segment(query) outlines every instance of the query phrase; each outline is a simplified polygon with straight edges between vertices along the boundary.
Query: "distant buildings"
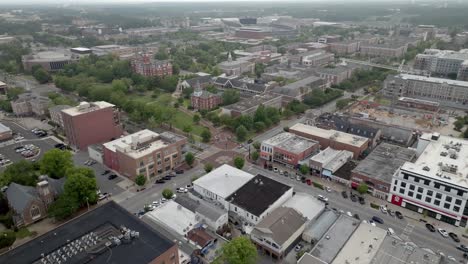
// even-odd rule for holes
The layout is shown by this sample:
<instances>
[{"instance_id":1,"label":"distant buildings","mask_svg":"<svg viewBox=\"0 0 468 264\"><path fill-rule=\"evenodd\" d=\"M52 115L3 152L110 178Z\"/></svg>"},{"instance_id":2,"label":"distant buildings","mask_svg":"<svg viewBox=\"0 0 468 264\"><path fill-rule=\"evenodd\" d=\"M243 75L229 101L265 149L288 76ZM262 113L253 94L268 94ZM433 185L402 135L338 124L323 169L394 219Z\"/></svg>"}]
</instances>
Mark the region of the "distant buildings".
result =
<instances>
[{"instance_id":1,"label":"distant buildings","mask_svg":"<svg viewBox=\"0 0 468 264\"><path fill-rule=\"evenodd\" d=\"M349 41L337 42L329 43L329 48L330 52L341 55L348 54L352 54L358 52L360 48L360 42L356 40L353 40Z\"/></svg>"},{"instance_id":2,"label":"distant buildings","mask_svg":"<svg viewBox=\"0 0 468 264\"><path fill-rule=\"evenodd\" d=\"M248 96L257 95L264 93L268 87L267 85L263 84L254 83L253 79L237 77L231 78L222 77L218 77L213 80L213 85L222 90L234 89L238 91L242 95L248 97Z\"/></svg>"},{"instance_id":3,"label":"distant buildings","mask_svg":"<svg viewBox=\"0 0 468 264\"><path fill-rule=\"evenodd\" d=\"M48 232L23 244L16 247L0 256L0 263L16 263L20 264L33 263L51 263L66 262L96 264L108 262L115 263L179 263L178 245L164 236L159 232L124 209L114 202L110 201L71 220L62 224Z\"/></svg>"},{"instance_id":4,"label":"distant buildings","mask_svg":"<svg viewBox=\"0 0 468 264\"><path fill-rule=\"evenodd\" d=\"M47 211L48 208L63 191L65 177L58 179L53 179L46 176L40 176L39 181L35 187L22 185L15 183L10 183L5 193L6 198L9 206L13 212L13 222L16 227L26 226L45 218L48 216Z\"/></svg>"},{"instance_id":5,"label":"distant buildings","mask_svg":"<svg viewBox=\"0 0 468 264\"><path fill-rule=\"evenodd\" d=\"M345 150L349 151L353 153L353 158L356 159L363 154L363 153L369 146L369 140L363 137L341 132L334 130L328 130L324 129L299 123L289 128L289 132L300 136L314 140L319 142L322 149L329 147L338 150Z\"/></svg>"},{"instance_id":6,"label":"distant buildings","mask_svg":"<svg viewBox=\"0 0 468 264\"><path fill-rule=\"evenodd\" d=\"M8 87L6 83L0 81L0 93L1 95L5 95L7 93Z\"/></svg>"},{"instance_id":7,"label":"distant buildings","mask_svg":"<svg viewBox=\"0 0 468 264\"><path fill-rule=\"evenodd\" d=\"M168 61L162 61L154 59L151 54L138 54L131 59L131 67L134 72L144 76L160 76L158 77L171 76L172 74L172 64Z\"/></svg>"},{"instance_id":8,"label":"distant buildings","mask_svg":"<svg viewBox=\"0 0 468 264\"><path fill-rule=\"evenodd\" d=\"M186 139L173 133L165 132L159 134L147 129L114 140L103 144L103 161L106 166L133 180L139 175L143 175L148 178L173 170L182 160L182 148L186 143Z\"/></svg>"},{"instance_id":9,"label":"distant buildings","mask_svg":"<svg viewBox=\"0 0 468 264\"><path fill-rule=\"evenodd\" d=\"M426 49L423 54L419 54L415 57L414 68L416 69L425 71L429 73L437 75L446 76L450 74L459 74L463 76L458 78L458 79L462 80L464 75L463 73L466 68L461 66L465 61L465 66L468 61L468 49L463 49L459 51L446 50L430 49Z\"/></svg>"},{"instance_id":10,"label":"distant buildings","mask_svg":"<svg viewBox=\"0 0 468 264\"><path fill-rule=\"evenodd\" d=\"M285 102L289 102L293 100L297 100L302 101L307 94L311 92L315 89L321 89L325 88L326 84L322 78L312 75L308 76L299 80L273 89L273 92L279 94L283 95Z\"/></svg>"},{"instance_id":11,"label":"distant buildings","mask_svg":"<svg viewBox=\"0 0 468 264\"><path fill-rule=\"evenodd\" d=\"M85 102L81 102L78 106L65 109L62 110L62 117L65 134L70 145L71 146L77 149L84 150L90 145L106 142L117 138L121 136L123 132L122 125L120 119L120 114L117 108L112 104L101 101L91 103Z\"/></svg>"},{"instance_id":12,"label":"distant buildings","mask_svg":"<svg viewBox=\"0 0 468 264\"><path fill-rule=\"evenodd\" d=\"M289 61L296 63L298 63L306 67L314 67L321 66L329 64L334 61L334 54L330 53L325 52L327 51L321 50L314 50L310 51L307 51L303 53L300 53L296 55L293 55L289 57Z\"/></svg>"},{"instance_id":13,"label":"distant buildings","mask_svg":"<svg viewBox=\"0 0 468 264\"><path fill-rule=\"evenodd\" d=\"M108 54L117 56L122 58L126 58L130 57L134 55L136 51L136 47L129 47L111 44L112 45L103 45L91 47L93 54L100 56L108 55Z\"/></svg>"},{"instance_id":14,"label":"distant buildings","mask_svg":"<svg viewBox=\"0 0 468 264\"><path fill-rule=\"evenodd\" d=\"M465 108L468 101L468 82L446 79L406 74L400 74L393 76L388 76L384 82L382 92L383 95L387 97L394 98L407 97L433 101L446 105L451 105L457 107Z\"/></svg>"},{"instance_id":15,"label":"distant buildings","mask_svg":"<svg viewBox=\"0 0 468 264\"><path fill-rule=\"evenodd\" d=\"M47 97L42 96L31 93L24 93L19 95L17 99L11 102L11 106L14 114L18 116L25 116L34 115L42 117L46 115L48 110L49 105L52 101Z\"/></svg>"},{"instance_id":16,"label":"distant buildings","mask_svg":"<svg viewBox=\"0 0 468 264\"><path fill-rule=\"evenodd\" d=\"M318 142L316 141L301 137L288 132L284 132L262 142L260 149L260 156L261 158L271 162L277 162L285 165L291 167L298 166L299 162L314 154L319 152L320 146Z\"/></svg>"},{"instance_id":17,"label":"distant buildings","mask_svg":"<svg viewBox=\"0 0 468 264\"><path fill-rule=\"evenodd\" d=\"M263 39L269 37L272 35L271 31L265 30L264 28L250 27L242 27L238 29L235 32L234 36L238 38L247 39Z\"/></svg>"},{"instance_id":18,"label":"distant buildings","mask_svg":"<svg viewBox=\"0 0 468 264\"><path fill-rule=\"evenodd\" d=\"M13 137L12 130L8 127L1 123L0 124L0 142L3 141L10 139Z\"/></svg>"},{"instance_id":19,"label":"distant buildings","mask_svg":"<svg viewBox=\"0 0 468 264\"><path fill-rule=\"evenodd\" d=\"M254 114L257 109L260 105L267 107L271 107L279 109L282 105L282 96L277 94L269 93L265 93L267 94L258 95L245 99L233 104L222 107L222 113L229 115L233 117L237 117L243 115Z\"/></svg>"},{"instance_id":20,"label":"distant buildings","mask_svg":"<svg viewBox=\"0 0 468 264\"><path fill-rule=\"evenodd\" d=\"M40 52L34 54L26 55L22 56L22 60L23 66L26 71L30 72L34 66L40 66L47 71L57 71L62 69L68 64L74 61L78 60L79 57L73 55L71 52L63 50L53 50Z\"/></svg>"},{"instance_id":21,"label":"distant buildings","mask_svg":"<svg viewBox=\"0 0 468 264\"><path fill-rule=\"evenodd\" d=\"M229 53L227 61L221 62L218 66L221 70L224 73L228 75L240 76L244 73L254 73L255 65L255 63L248 60L241 59L233 60L230 53Z\"/></svg>"},{"instance_id":22,"label":"distant buildings","mask_svg":"<svg viewBox=\"0 0 468 264\"><path fill-rule=\"evenodd\" d=\"M363 56L375 57L396 58L401 58L406 53L408 45L405 43L393 42L395 43L389 42L391 43L373 44L361 44L360 47L360 54Z\"/></svg>"},{"instance_id":23,"label":"distant buildings","mask_svg":"<svg viewBox=\"0 0 468 264\"><path fill-rule=\"evenodd\" d=\"M400 169L393 175L388 201L394 204L428 216L444 222L458 226L466 227L468 215L468 185L467 181L468 177L468 140L439 135L437 132L431 134L424 134L420 137L416 147L416 159L408 161L402 164Z\"/></svg>"}]
</instances>

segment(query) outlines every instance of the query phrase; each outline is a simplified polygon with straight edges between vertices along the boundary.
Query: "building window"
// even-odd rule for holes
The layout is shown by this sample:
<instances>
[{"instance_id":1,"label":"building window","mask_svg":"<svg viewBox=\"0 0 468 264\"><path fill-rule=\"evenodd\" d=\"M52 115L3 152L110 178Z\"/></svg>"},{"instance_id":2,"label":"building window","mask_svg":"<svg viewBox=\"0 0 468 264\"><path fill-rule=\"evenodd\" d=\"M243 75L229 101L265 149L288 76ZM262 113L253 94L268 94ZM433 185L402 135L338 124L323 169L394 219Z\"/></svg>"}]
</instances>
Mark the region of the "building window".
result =
<instances>
[{"instance_id":1,"label":"building window","mask_svg":"<svg viewBox=\"0 0 468 264\"><path fill-rule=\"evenodd\" d=\"M450 192L451 190L451 188L447 186L445 186L445 190L446 192Z\"/></svg>"},{"instance_id":2,"label":"building window","mask_svg":"<svg viewBox=\"0 0 468 264\"><path fill-rule=\"evenodd\" d=\"M455 201L456 206L457 205L461 205L462 201L463 200L457 199Z\"/></svg>"},{"instance_id":3,"label":"building window","mask_svg":"<svg viewBox=\"0 0 468 264\"><path fill-rule=\"evenodd\" d=\"M394 180L394 185L398 185L398 180Z\"/></svg>"},{"instance_id":4,"label":"building window","mask_svg":"<svg viewBox=\"0 0 468 264\"><path fill-rule=\"evenodd\" d=\"M402 188L400 188L399 193L404 194L404 189Z\"/></svg>"},{"instance_id":5,"label":"building window","mask_svg":"<svg viewBox=\"0 0 468 264\"><path fill-rule=\"evenodd\" d=\"M405 188L406 187L406 183L405 182L401 182L401 187Z\"/></svg>"},{"instance_id":6,"label":"building window","mask_svg":"<svg viewBox=\"0 0 468 264\"><path fill-rule=\"evenodd\" d=\"M36 219L40 217L41 215L39 207L35 205L33 205L30 210L31 217L32 219Z\"/></svg>"},{"instance_id":7,"label":"building window","mask_svg":"<svg viewBox=\"0 0 468 264\"><path fill-rule=\"evenodd\" d=\"M448 202L451 202L452 201L452 197L448 196L447 195L445 200Z\"/></svg>"},{"instance_id":8,"label":"building window","mask_svg":"<svg viewBox=\"0 0 468 264\"><path fill-rule=\"evenodd\" d=\"M414 192L413 191L409 191L408 194L408 196L413 197L414 196Z\"/></svg>"},{"instance_id":9,"label":"building window","mask_svg":"<svg viewBox=\"0 0 468 264\"><path fill-rule=\"evenodd\" d=\"M421 200L422 199L422 195L421 194L417 194L416 197L416 199Z\"/></svg>"},{"instance_id":10,"label":"building window","mask_svg":"<svg viewBox=\"0 0 468 264\"><path fill-rule=\"evenodd\" d=\"M460 211L460 207L456 206L454 206L453 211L458 212Z\"/></svg>"},{"instance_id":11,"label":"building window","mask_svg":"<svg viewBox=\"0 0 468 264\"><path fill-rule=\"evenodd\" d=\"M444 203L444 208L449 209L450 208L450 204L448 203Z\"/></svg>"},{"instance_id":12,"label":"building window","mask_svg":"<svg viewBox=\"0 0 468 264\"><path fill-rule=\"evenodd\" d=\"M417 192L420 193L424 192L423 191L423 188L422 187L418 187L418 188Z\"/></svg>"},{"instance_id":13,"label":"building window","mask_svg":"<svg viewBox=\"0 0 468 264\"><path fill-rule=\"evenodd\" d=\"M442 195L441 193L436 193L436 197L437 199L441 199Z\"/></svg>"},{"instance_id":14,"label":"building window","mask_svg":"<svg viewBox=\"0 0 468 264\"><path fill-rule=\"evenodd\" d=\"M429 185L430 183L430 181L428 180L424 180L424 185Z\"/></svg>"},{"instance_id":15,"label":"building window","mask_svg":"<svg viewBox=\"0 0 468 264\"><path fill-rule=\"evenodd\" d=\"M460 190L458 190L457 193L458 196L463 196L464 192Z\"/></svg>"},{"instance_id":16,"label":"building window","mask_svg":"<svg viewBox=\"0 0 468 264\"><path fill-rule=\"evenodd\" d=\"M427 203L431 203L431 199L432 201L431 197L426 197L425 200Z\"/></svg>"},{"instance_id":17,"label":"building window","mask_svg":"<svg viewBox=\"0 0 468 264\"><path fill-rule=\"evenodd\" d=\"M415 190L415 186L411 184L410 183L410 188L409 186L410 190Z\"/></svg>"},{"instance_id":18,"label":"building window","mask_svg":"<svg viewBox=\"0 0 468 264\"><path fill-rule=\"evenodd\" d=\"M440 200L435 200L434 203L435 205L439 206L440 204Z\"/></svg>"},{"instance_id":19,"label":"building window","mask_svg":"<svg viewBox=\"0 0 468 264\"><path fill-rule=\"evenodd\" d=\"M409 180L407 179L409 178L407 174L404 174L403 177L405 180Z\"/></svg>"},{"instance_id":20,"label":"building window","mask_svg":"<svg viewBox=\"0 0 468 264\"><path fill-rule=\"evenodd\" d=\"M396 190L396 186L394 186L393 189L394 193Z\"/></svg>"},{"instance_id":21,"label":"building window","mask_svg":"<svg viewBox=\"0 0 468 264\"><path fill-rule=\"evenodd\" d=\"M438 183L434 183L434 188L439 189L440 188L440 184Z\"/></svg>"},{"instance_id":22,"label":"building window","mask_svg":"<svg viewBox=\"0 0 468 264\"><path fill-rule=\"evenodd\" d=\"M428 190L427 192L427 196L432 196L433 195L433 191L432 190Z\"/></svg>"}]
</instances>

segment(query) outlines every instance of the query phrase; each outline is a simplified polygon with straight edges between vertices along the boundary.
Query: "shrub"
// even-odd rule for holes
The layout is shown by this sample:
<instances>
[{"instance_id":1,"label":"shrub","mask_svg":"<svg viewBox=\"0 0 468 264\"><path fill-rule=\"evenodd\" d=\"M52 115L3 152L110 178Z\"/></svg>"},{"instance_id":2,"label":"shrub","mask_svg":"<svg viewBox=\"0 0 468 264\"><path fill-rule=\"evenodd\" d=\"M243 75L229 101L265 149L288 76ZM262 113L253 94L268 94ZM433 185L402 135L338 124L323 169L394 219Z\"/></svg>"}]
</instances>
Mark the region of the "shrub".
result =
<instances>
[{"instance_id":1,"label":"shrub","mask_svg":"<svg viewBox=\"0 0 468 264\"><path fill-rule=\"evenodd\" d=\"M315 182L312 183L314 187L318 188L323 190L324 188L322 184Z\"/></svg>"},{"instance_id":2,"label":"shrub","mask_svg":"<svg viewBox=\"0 0 468 264\"><path fill-rule=\"evenodd\" d=\"M10 231L5 231L7 232L0 232L0 248L10 247L15 241L16 240L16 236L15 236L14 232Z\"/></svg>"},{"instance_id":3,"label":"shrub","mask_svg":"<svg viewBox=\"0 0 468 264\"><path fill-rule=\"evenodd\" d=\"M370 207L378 210L380 209L380 206L376 204L372 203L370 203Z\"/></svg>"},{"instance_id":4,"label":"shrub","mask_svg":"<svg viewBox=\"0 0 468 264\"><path fill-rule=\"evenodd\" d=\"M11 211L4 215L1 215L0 218L0 223L2 223L7 229L11 229L11 228L14 224Z\"/></svg>"}]
</instances>

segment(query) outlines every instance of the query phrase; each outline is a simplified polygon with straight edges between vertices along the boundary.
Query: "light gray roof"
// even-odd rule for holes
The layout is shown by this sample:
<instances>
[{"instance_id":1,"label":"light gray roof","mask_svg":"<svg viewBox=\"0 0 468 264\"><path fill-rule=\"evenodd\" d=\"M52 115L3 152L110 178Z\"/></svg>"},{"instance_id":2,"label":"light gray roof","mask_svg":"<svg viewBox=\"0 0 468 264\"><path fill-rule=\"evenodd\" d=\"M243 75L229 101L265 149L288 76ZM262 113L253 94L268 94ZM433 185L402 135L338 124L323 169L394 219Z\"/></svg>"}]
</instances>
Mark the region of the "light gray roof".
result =
<instances>
[{"instance_id":1,"label":"light gray roof","mask_svg":"<svg viewBox=\"0 0 468 264\"><path fill-rule=\"evenodd\" d=\"M175 202L181 205L194 213L198 213L202 215L211 220L216 221L223 215L228 212L224 210L206 202L190 194L188 195L179 195L175 200Z\"/></svg>"},{"instance_id":2,"label":"light gray roof","mask_svg":"<svg viewBox=\"0 0 468 264\"><path fill-rule=\"evenodd\" d=\"M284 243L306 223L307 219L294 209L287 207L280 207L275 210L269 215L258 223L255 228L253 232L257 232L257 230L262 233L270 234L274 241L280 245Z\"/></svg>"},{"instance_id":3,"label":"light gray roof","mask_svg":"<svg viewBox=\"0 0 468 264\"><path fill-rule=\"evenodd\" d=\"M11 207L17 212L22 212L27 206L31 201L39 199L38 198L38 194L36 188L29 186L25 186L14 183L11 183L5 193L6 193L6 197Z\"/></svg>"},{"instance_id":4,"label":"light gray roof","mask_svg":"<svg viewBox=\"0 0 468 264\"><path fill-rule=\"evenodd\" d=\"M51 112L55 111L60 112L62 110L67 109L72 107L73 106L65 105L55 105L57 106L50 107L49 110Z\"/></svg>"},{"instance_id":5,"label":"light gray roof","mask_svg":"<svg viewBox=\"0 0 468 264\"><path fill-rule=\"evenodd\" d=\"M9 132L11 132L11 129L3 124L1 122L0 125L0 133Z\"/></svg>"}]
</instances>

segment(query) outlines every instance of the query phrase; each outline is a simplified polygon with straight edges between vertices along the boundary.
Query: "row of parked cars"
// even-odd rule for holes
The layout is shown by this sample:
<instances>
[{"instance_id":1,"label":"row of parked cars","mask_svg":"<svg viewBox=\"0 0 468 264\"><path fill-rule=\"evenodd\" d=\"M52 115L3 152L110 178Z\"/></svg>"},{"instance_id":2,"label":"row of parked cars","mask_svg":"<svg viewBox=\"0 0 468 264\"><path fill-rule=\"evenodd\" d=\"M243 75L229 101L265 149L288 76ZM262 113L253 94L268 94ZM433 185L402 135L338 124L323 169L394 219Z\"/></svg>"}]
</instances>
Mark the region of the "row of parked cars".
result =
<instances>
[{"instance_id":1,"label":"row of parked cars","mask_svg":"<svg viewBox=\"0 0 468 264\"><path fill-rule=\"evenodd\" d=\"M39 152L39 148L35 146L32 144L26 144L28 145L20 146L19 146L15 148L15 152L20 154L25 158L29 158L35 156Z\"/></svg>"},{"instance_id":2,"label":"row of parked cars","mask_svg":"<svg viewBox=\"0 0 468 264\"><path fill-rule=\"evenodd\" d=\"M0 154L0 166L7 166L11 164L13 163L2 154Z\"/></svg>"},{"instance_id":3,"label":"row of parked cars","mask_svg":"<svg viewBox=\"0 0 468 264\"><path fill-rule=\"evenodd\" d=\"M180 170L182 169L178 170L175 170L174 174L173 172L172 172L163 177L162 178L155 181L155 184L163 184L167 181L169 181L173 178L177 176L177 174L183 174L184 172L184 170Z\"/></svg>"},{"instance_id":4,"label":"row of parked cars","mask_svg":"<svg viewBox=\"0 0 468 264\"><path fill-rule=\"evenodd\" d=\"M35 135L39 137L43 137L47 136L47 132L44 130L37 128L35 128L30 131L35 134Z\"/></svg>"}]
</instances>

